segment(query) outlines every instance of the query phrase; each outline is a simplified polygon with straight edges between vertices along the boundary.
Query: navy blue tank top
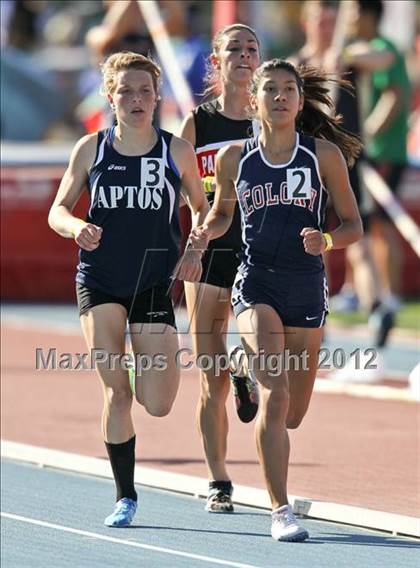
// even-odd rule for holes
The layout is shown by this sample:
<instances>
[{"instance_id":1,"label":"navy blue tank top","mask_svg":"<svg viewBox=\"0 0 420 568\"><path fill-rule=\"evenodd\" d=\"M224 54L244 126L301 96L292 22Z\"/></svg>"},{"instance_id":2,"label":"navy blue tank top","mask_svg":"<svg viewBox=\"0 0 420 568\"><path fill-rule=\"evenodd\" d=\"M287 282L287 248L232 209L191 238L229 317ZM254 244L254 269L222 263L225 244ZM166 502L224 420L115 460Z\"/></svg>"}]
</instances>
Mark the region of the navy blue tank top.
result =
<instances>
[{"instance_id":1,"label":"navy blue tank top","mask_svg":"<svg viewBox=\"0 0 420 568\"><path fill-rule=\"evenodd\" d=\"M103 228L101 240L97 249L93 251L80 250L76 281L89 287L101 290L112 295L123 298L138 294L156 285L166 283L175 267L179 254L180 231L178 214L179 210L180 177L169 151L172 134L158 129L158 140L149 153L141 156L127 156L119 154L113 147L115 131L114 127L98 132L97 153L88 178L88 188L90 195L90 206L86 221Z\"/></svg>"},{"instance_id":2,"label":"navy blue tank top","mask_svg":"<svg viewBox=\"0 0 420 568\"><path fill-rule=\"evenodd\" d=\"M323 269L322 257L309 255L305 252L300 232L305 227L312 227L320 230L323 224L327 194L320 175L319 166L315 151L315 138L297 133L295 149L289 162L281 165L270 164L264 156L260 146L258 137L245 142L241 155L236 184L236 190L241 211L243 246L241 254L241 261L249 266L261 266L273 270L284 270L303 273L318 272Z\"/></svg>"}]
</instances>

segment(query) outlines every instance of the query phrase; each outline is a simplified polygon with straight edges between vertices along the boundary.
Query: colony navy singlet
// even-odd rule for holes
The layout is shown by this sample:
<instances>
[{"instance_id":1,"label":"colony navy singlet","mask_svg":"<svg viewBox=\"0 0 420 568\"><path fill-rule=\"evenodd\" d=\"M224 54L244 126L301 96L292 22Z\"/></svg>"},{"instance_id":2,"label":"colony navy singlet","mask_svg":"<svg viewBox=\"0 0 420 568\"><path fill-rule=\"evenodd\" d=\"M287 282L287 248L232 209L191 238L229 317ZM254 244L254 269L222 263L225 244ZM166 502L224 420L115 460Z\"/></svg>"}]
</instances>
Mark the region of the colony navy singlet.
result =
<instances>
[{"instance_id":1,"label":"colony navy singlet","mask_svg":"<svg viewBox=\"0 0 420 568\"><path fill-rule=\"evenodd\" d=\"M94 163L89 173L88 188L90 195L90 206L86 221L103 228L101 240L97 249L89 252L81 249L76 281L91 288L98 289L118 297L128 297L167 281L175 267L179 254L180 229L178 215L179 208L180 176L169 152L172 133L157 129L158 140L149 153L141 156L127 156L119 154L113 147L115 127L98 132L97 152Z\"/></svg>"},{"instance_id":2,"label":"colony navy singlet","mask_svg":"<svg viewBox=\"0 0 420 568\"><path fill-rule=\"evenodd\" d=\"M240 260L246 265L265 267L275 271L285 271L293 273L315 273L323 270L322 255L314 256L306 253L300 233L304 227L312 227L321 230L324 216L327 194L322 182L315 150L315 138L296 133L295 148L289 163L280 165L270 164L263 155L258 138L251 139L245 143L241 156L236 183L236 190L241 211L243 226L243 247Z\"/></svg>"}]
</instances>

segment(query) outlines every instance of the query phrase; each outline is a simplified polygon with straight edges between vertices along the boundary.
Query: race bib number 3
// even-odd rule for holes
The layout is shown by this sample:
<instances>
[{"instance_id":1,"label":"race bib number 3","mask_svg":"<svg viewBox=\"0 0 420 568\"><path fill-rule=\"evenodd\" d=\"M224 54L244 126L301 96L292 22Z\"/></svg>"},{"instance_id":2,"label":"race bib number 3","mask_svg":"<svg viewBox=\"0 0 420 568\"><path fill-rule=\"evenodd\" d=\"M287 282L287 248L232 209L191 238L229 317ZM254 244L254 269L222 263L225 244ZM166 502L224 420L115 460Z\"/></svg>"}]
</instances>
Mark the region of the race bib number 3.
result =
<instances>
[{"instance_id":1,"label":"race bib number 3","mask_svg":"<svg viewBox=\"0 0 420 568\"><path fill-rule=\"evenodd\" d=\"M142 158L141 163L141 187L149 187L164 188L164 163L162 158Z\"/></svg>"},{"instance_id":2,"label":"race bib number 3","mask_svg":"<svg viewBox=\"0 0 420 568\"><path fill-rule=\"evenodd\" d=\"M287 169L287 200L307 199L311 198L311 168L295 168L293 169Z\"/></svg>"}]
</instances>

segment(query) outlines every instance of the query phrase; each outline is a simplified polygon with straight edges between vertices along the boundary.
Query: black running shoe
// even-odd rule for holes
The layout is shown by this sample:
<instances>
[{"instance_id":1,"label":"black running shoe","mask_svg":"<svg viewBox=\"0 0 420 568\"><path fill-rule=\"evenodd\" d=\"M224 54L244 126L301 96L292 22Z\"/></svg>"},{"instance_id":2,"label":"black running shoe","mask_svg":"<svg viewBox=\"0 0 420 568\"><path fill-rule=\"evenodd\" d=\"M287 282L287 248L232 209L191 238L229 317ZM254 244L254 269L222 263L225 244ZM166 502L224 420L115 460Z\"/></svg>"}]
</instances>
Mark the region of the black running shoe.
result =
<instances>
[{"instance_id":1,"label":"black running shoe","mask_svg":"<svg viewBox=\"0 0 420 568\"><path fill-rule=\"evenodd\" d=\"M233 488L231 485L230 488L223 489L219 487L214 487L209 489L209 491L205 508L206 511L214 513L230 513L234 512L234 509L232 501L232 496Z\"/></svg>"},{"instance_id":2,"label":"black running shoe","mask_svg":"<svg viewBox=\"0 0 420 568\"><path fill-rule=\"evenodd\" d=\"M229 350L230 368L230 377L233 385L235 402L237 413L242 422L247 423L254 419L258 411L259 395L257 383L248 369L246 364L246 355L242 345L237 345Z\"/></svg>"},{"instance_id":3,"label":"black running shoe","mask_svg":"<svg viewBox=\"0 0 420 568\"><path fill-rule=\"evenodd\" d=\"M375 338L375 347L380 348L384 347L387 341L390 332L395 324L395 312L385 307L384 305L380 304L377 308L373 310L369 318L369 323L374 332Z\"/></svg>"},{"instance_id":4,"label":"black running shoe","mask_svg":"<svg viewBox=\"0 0 420 568\"><path fill-rule=\"evenodd\" d=\"M255 417L258 410L259 396L257 383L253 380L252 376L240 377L230 374L230 377L233 385L236 409L240 420L245 423L251 422Z\"/></svg>"}]
</instances>

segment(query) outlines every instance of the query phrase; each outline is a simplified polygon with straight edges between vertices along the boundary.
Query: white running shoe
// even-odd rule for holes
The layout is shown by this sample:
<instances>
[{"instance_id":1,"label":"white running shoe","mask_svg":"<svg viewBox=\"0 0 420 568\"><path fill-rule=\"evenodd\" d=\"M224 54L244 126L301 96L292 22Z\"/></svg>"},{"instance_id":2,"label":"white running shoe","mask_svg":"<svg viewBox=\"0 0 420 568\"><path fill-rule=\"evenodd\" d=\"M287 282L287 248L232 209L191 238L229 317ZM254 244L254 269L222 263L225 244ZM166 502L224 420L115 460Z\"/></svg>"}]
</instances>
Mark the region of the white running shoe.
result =
<instances>
[{"instance_id":1,"label":"white running shoe","mask_svg":"<svg viewBox=\"0 0 420 568\"><path fill-rule=\"evenodd\" d=\"M300 542L309 538L308 531L299 525L290 505L285 505L280 507L272 512L272 517L271 534L274 539L279 541Z\"/></svg>"}]
</instances>

